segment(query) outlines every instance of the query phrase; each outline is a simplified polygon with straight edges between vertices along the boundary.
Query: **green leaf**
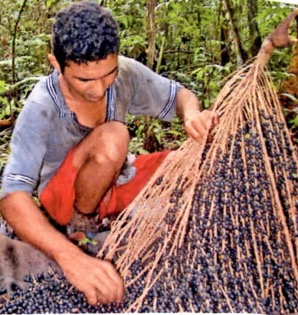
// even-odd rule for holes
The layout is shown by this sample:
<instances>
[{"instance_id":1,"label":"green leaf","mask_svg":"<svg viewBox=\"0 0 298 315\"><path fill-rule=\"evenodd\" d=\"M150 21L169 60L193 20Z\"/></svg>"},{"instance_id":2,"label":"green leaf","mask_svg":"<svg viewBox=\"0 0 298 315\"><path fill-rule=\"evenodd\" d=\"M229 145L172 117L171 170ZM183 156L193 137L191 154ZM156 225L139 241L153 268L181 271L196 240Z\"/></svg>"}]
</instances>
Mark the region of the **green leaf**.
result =
<instances>
[{"instance_id":1,"label":"green leaf","mask_svg":"<svg viewBox=\"0 0 298 315\"><path fill-rule=\"evenodd\" d=\"M294 118L293 122L296 127L298 127L298 114L295 119Z\"/></svg>"},{"instance_id":2,"label":"green leaf","mask_svg":"<svg viewBox=\"0 0 298 315\"><path fill-rule=\"evenodd\" d=\"M283 93L280 95L287 97L288 98L296 104L298 104L298 100L294 95L287 93Z\"/></svg>"},{"instance_id":3,"label":"green leaf","mask_svg":"<svg viewBox=\"0 0 298 315\"><path fill-rule=\"evenodd\" d=\"M150 153L146 150L142 148L141 147L138 151L139 154L147 154Z\"/></svg>"},{"instance_id":4,"label":"green leaf","mask_svg":"<svg viewBox=\"0 0 298 315\"><path fill-rule=\"evenodd\" d=\"M92 245L96 245L97 243L96 241L92 240L87 237L79 241L78 245L81 246L90 244Z\"/></svg>"},{"instance_id":5,"label":"green leaf","mask_svg":"<svg viewBox=\"0 0 298 315\"><path fill-rule=\"evenodd\" d=\"M168 134L177 135L181 135L181 132L174 130L170 129L172 130L168 130L167 132Z\"/></svg>"},{"instance_id":6,"label":"green leaf","mask_svg":"<svg viewBox=\"0 0 298 315\"><path fill-rule=\"evenodd\" d=\"M46 0L46 4L47 8L51 8L56 2L56 0Z\"/></svg>"},{"instance_id":7,"label":"green leaf","mask_svg":"<svg viewBox=\"0 0 298 315\"><path fill-rule=\"evenodd\" d=\"M6 82L2 80L0 80L0 94L1 94L6 90L6 86L7 86Z\"/></svg>"}]
</instances>

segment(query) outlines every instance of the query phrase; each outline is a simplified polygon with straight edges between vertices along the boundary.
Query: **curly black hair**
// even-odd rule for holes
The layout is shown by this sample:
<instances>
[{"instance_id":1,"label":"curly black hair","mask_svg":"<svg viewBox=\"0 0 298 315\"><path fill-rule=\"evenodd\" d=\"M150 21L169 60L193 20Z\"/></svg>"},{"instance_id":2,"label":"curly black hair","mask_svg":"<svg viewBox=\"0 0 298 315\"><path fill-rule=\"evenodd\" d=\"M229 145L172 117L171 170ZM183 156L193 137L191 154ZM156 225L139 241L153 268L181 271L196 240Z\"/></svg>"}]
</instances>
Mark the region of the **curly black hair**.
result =
<instances>
[{"instance_id":1,"label":"curly black hair","mask_svg":"<svg viewBox=\"0 0 298 315\"><path fill-rule=\"evenodd\" d=\"M78 64L105 59L110 53L118 53L119 49L119 38L117 24L109 10L99 5L95 2L89 1L75 3L63 10L57 13L55 22L52 29L52 39L53 53L59 63L62 73L69 62L72 61Z\"/></svg>"}]
</instances>

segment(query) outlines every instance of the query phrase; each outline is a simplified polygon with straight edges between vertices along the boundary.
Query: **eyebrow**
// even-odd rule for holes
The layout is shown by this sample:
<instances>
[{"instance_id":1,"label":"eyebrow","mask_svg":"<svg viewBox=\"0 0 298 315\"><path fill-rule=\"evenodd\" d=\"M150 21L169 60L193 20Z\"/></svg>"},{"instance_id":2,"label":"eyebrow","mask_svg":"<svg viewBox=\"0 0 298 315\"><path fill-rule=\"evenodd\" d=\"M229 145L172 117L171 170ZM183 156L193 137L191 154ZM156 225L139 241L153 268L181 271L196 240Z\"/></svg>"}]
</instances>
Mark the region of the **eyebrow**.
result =
<instances>
[{"instance_id":1,"label":"eyebrow","mask_svg":"<svg viewBox=\"0 0 298 315\"><path fill-rule=\"evenodd\" d=\"M99 78L104 78L112 74L117 71L118 71L119 67L118 65L109 72L101 77ZM89 78L77 77L75 76L76 79L84 80L88 81L95 80L95 78Z\"/></svg>"},{"instance_id":2,"label":"eyebrow","mask_svg":"<svg viewBox=\"0 0 298 315\"><path fill-rule=\"evenodd\" d=\"M118 67L119 69L118 65L108 73L103 76L104 77L108 76L115 72L116 71L118 71Z\"/></svg>"}]
</instances>

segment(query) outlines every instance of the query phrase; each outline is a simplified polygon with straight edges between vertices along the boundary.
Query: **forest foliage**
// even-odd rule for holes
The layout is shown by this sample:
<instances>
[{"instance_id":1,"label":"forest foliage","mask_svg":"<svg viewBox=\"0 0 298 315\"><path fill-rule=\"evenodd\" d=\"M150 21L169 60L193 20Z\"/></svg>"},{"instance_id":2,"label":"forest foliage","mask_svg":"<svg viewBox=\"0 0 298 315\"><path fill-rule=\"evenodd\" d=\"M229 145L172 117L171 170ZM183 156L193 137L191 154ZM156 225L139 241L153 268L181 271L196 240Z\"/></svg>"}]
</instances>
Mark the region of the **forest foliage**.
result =
<instances>
[{"instance_id":1,"label":"forest foliage","mask_svg":"<svg viewBox=\"0 0 298 315\"><path fill-rule=\"evenodd\" d=\"M201 102L203 108L209 109L223 84L224 79L245 62L256 55L263 40L296 6L261 0L102 0L97 2L110 8L118 22L121 39L121 54L137 59L162 75L177 80L195 92ZM8 129L3 126L9 126L16 118L28 94L40 76L51 73L51 69L46 56L51 50L51 26L57 11L74 1L64 0L0 0L0 119L2 126L0 145L0 168L4 164L7 151L7 144L12 127ZM177 118L170 125L139 117L128 116L128 125L132 134L131 149L136 153L178 147L185 139L183 129ZM292 75L287 70L293 54L293 47L274 52L268 68L277 89L282 80ZM297 100L295 95L290 95L292 107L286 111L289 127L296 131L298 124ZM291 31L296 36L296 24Z\"/></svg>"}]
</instances>

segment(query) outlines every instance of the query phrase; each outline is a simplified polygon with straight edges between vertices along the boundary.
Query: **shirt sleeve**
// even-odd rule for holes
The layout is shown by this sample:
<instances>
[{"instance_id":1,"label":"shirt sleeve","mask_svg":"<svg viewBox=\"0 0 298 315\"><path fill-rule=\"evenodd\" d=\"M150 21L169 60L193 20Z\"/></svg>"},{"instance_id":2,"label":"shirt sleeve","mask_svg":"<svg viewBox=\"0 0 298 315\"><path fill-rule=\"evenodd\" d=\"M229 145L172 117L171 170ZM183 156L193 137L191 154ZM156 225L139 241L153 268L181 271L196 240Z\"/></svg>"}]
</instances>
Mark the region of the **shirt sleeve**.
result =
<instances>
[{"instance_id":1,"label":"shirt sleeve","mask_svg":"<svg viewBox=\"0 0 298 315\"><path fill-rule=\"evenodd\" d=\"M155 117L167 121L171 121L176 114L176 97L178 92L182 85L175 81L169 79L157 74L146 66L132 59L124 57L119 57L120 69L118 79L126 89L121 89L120 98L128 100L128 112L134 115L142 115Z\"/></svg>"},{"instance_id":2,"label":"shirt sleeve","mask_svg":"<svg viewBox=\"0 0 298 315\"><path fill-rule=\"evenodd\" d=\"M34 104L26 104L19 115L13 133L10 145L11 149L11 153L5 167L2 179L2 185L0 193L0 198L4 197L10 193L18 191L23 191L32 194L38 183L39 175L46 149L46 144L41 130L44 123L37 113Z\"/></svg>"}]
</instances>

